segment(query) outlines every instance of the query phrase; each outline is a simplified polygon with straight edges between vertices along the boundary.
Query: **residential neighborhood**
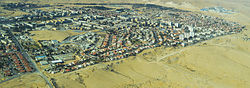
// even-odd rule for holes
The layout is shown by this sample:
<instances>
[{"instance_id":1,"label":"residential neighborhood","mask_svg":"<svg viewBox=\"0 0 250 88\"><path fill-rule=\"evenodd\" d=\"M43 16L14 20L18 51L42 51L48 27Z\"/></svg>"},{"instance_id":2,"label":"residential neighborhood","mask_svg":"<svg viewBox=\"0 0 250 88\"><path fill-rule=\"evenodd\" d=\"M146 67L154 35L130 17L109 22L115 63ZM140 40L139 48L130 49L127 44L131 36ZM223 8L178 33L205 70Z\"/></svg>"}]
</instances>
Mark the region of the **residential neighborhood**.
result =
<instances>
[{"instance_id":1,"label":"residential neighborhood","mask_svg":"<svg viewBox=\"0 0 250 88\"><path fill-rule=\"evenodd\" d=\"M220 36L233 34L241 32L245 27L235 22L230 22L219 18L182 10L177 10L170 8L165 8L158 6L153 7L140 5L134 5L133 9L125 8L118 8L120 9L106 7L103 10L101 6L91 6L75 7L55 8L51 11L39 9L29 9L33 8L49 7L49 5L43 6L32 4L31 5L23 3L15 3L6 5L11 7L7 9L19 8L20 10L30 14L13 17L0 17L0 40L0 60L2 73L0 73L1 78L6 77L11 77L26 73L34 72L38 70L41 70L51 74L72 72L76 70L85 68L92 65L123 59L124 59L130 56L135 56L144 50L159 47L185 47ZM55 40L36 40L31 37L37 35L30 32L33 31L45 31L43 30L56 31L72 31L82 34L67 37L63 41Z\"/></svg>"}]
</instances>

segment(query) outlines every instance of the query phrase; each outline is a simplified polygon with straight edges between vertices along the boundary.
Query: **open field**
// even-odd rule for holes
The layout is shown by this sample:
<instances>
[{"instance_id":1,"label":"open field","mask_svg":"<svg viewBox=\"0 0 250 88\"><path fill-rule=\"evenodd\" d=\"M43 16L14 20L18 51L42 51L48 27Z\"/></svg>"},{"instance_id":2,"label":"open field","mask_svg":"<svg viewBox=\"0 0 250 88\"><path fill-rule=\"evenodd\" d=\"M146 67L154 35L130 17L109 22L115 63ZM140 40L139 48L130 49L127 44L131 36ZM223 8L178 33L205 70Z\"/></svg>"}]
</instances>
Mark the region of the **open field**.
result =
<instances>
[{"instance_id":1,"label":"open field","mask_svg":"<svg viewBox=\"0 0 250 88\"><path fill-rule=\"evenodd\" d=\"M57 40L61 42L62 41L66 38L70 36L72 36L87 33L85 32L74 32L74 30L58 30L54 31L48 30L44 30L42 31L31 31L29 32L36 35L32 36L31 36L35 41L42 40ZM100 32L100 30L96 29L98 30L91 30L92 32L96 32L100 34L102 34L105 32Z\"/></svg>"},{"instance_id":2,"label":"open field","mask_svg":"<svg viewBox=\"0 0 250 88\"><path fill-rule=\"evenodd\" d=\"M1 7L0 8L0 16L18 16L26 14L29 14L21 11L12 11L6 10Z\"/></svg>"},{"instance_id":3,"label":"open field","mask_svg":"<svg viewBox=\"0 0 250 88\"><path fill-rule=\"evenodd\" d=\"M246 30L241 33L219 37L199 43L195 45L176 49L163 47L159 48L146 50L135 57L129 57L128 59L124 59L122 63L118 64L114 62L100 64L88 67L88 68L64 74L49 75L51 79L55 77L55 81L60 88L78 87L85 88L168 88L166 87L175 88L246 88L250 87L250 41L243 40L243 37L250 37L250 30ZM250 8L248 0L232 1L234 0L222 0L218 2L214 2L217 0L210 0L207 2L203 0L189 0L181 4L182 0L176 0L172 3L168 3L167 0L157 0L151 2L154 3L167 2L160 5L172 6L179 8L186 9L214 16L222 17L228 20L235 21L247 26L247 29L250 29L250 17L248 16ZM1 84L0 87L7 88L12 88L22 84L26 87L46 87L45 82L41 82L42 78L38 77L40 80L36 80L37 76L31 75L25 75L19 78ZM76 33L61 31L34 31L30 33L37 34L32 37L36 40L42 40L53 39L61 41L65 38L71 35L76 35ZM239 12L239 13L228 15L213 13L206 13L198 11L201 8L211 6L217 6L218 4L227 8L233 8ZM105 70L105 65L114 63L112 70ZM51 0L43 0L42 2L51 2ZM58 2L62 2L64 0L57 0ZM34 84L30 82L35 80Z\"/></svg>"},{"instance_id":4,"label":"open field","mask_svg":"<svg viewBox=\"0 0 250 88\"><path fill-rule=\"evenodd\" d=\"M63 31L57 30L59 31L52 31L47 30L43 31L32 31L30 32L36 35L32 36L32 37L35 41L42 40L57 40L61 42L62 41L66 38L70 36L77 35L84 33L85 32L81 32L81 33L70 31L72 30Z\"/></svg>"},{"instance_id":5,"label":"open field","mask_svg":"<svg viewBox=\"0 0 250 88\"><path fill-rule=\"evenodd\" d=\"M44 80L44 79L37 74L35 73L31 73L33 74L27 74L22 76L9 81L5 82L1 84L0 83L0 88L47 88L49 87Z\"/></svg>"}]
</instances>

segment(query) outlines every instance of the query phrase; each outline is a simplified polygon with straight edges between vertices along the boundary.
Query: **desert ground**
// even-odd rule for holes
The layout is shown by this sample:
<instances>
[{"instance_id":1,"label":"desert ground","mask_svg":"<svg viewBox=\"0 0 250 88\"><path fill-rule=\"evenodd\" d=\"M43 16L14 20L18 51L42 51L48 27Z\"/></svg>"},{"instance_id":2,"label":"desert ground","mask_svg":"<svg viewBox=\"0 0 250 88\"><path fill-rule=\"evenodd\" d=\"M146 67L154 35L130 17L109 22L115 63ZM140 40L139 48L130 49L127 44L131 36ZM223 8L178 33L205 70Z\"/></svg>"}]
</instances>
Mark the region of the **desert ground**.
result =
<instances>
[{"instance_id":1,"label":"desert ground","mask_svg":"<svg viewBox=\"0 0 250 88\"><path fill-rule=\"evenodd\" d=\"M22 76L6 82L2 83L1 82L0 88L47 88L49 87L46 83L44 79L39 75L35 73L31 73L33 74L26 74Z\"/></svg>"},{"instance_id":2,"label":"desert ground","mask_svg":"<svg viewBox=\"0 0 250 88\"><path fill-rule=\"evenodd\" d=\"M76 35L84 33L85 32L80 32L80 33L69 30L65 31L55 30L57 31L46 30L42 30L44 31L31 31L30 33L34 34L35 35L31 37L36 41L41 40L57 40L61 42L62 41L66 38L70 36Z\"/></svg>"},{"instance_id":3,"label":"desert ground","mask_svg":"<svg viewBox=\"0 0 250 88\"><path fill-rule=\"evenodd\" d=\"M62 88L250 88L250 41L246 41L242 38L250 38L250 30L246 30L241 33L219 37L190 46L181 48L175 48L163 47L146 50L135 57L130 57L119 61L99 64L87 68L64 74L61 73L53 75L47 75L48 77L56 79L55 80L57 87ZM143 3L152 3L184 9L193 11L209 15L221 17L228 20L238 22L250 29L250 18L249 13L250 7L250 1L246 0L221 0L217 2L216 0L188 0L184 2L184 0L177 0L173 1L167 0L143 0ZM28 88L39 88L46 87L46 85L39 76L25 75L19 78L0 84L0 88L16 87L22 85ZM204 7L208 7L211 6L222 6L226 8L236 9L237 13L228 15L212 12L200 12L199 9ZM56 0L61 2L67 0ZM141 0L137 0L134 2L138 2ZM77 2L77 0L72 1Z\"/></svg>"}]
</instances>

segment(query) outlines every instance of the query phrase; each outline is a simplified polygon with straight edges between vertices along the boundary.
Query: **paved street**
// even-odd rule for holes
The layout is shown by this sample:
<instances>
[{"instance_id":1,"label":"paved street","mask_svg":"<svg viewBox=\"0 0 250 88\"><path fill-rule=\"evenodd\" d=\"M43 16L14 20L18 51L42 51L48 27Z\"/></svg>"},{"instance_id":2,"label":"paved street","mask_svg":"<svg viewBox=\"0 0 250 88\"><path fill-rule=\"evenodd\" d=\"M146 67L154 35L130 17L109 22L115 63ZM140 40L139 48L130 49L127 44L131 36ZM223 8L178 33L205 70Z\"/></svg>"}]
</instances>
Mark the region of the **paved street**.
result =
<instances>
[{"instance_id":1,"label":"paved street","mask_svg":"<svg viewBox=\"0 0 250 88\"><path fill-rule=\"evenodd\" d=\"M39 73L40 76L42 76L42 78L46 81L50 88L54 88L52 84L46 76L40 71L36 65L35 61L32 60L32 59L27 53L22 46L18 41L17 39L11 31L8 32L12 35L10 36L13 36L13 40L20 50L21 54L31 63L33 68L34 68L35 71L33 72Z\"/></svg>"}]
</instances>

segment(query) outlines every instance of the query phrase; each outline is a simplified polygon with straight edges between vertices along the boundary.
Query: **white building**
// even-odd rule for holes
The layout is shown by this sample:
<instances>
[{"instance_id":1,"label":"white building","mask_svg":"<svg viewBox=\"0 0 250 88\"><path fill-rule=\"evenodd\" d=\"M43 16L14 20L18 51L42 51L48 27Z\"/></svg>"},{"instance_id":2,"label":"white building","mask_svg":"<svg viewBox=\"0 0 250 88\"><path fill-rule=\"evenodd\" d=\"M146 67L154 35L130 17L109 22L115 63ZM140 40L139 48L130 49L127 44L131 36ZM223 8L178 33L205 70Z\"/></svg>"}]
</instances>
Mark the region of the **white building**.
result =
<instances>
[{"instance_id":1,"label":"white building","mask_svg":"<svg viewBox=\"0 0 250 88\"><path fill-rule=\"evenodd\" d=\"M180 34L179 37L180 40L184 40L184 35L182 34Z\"/></svg>"},{"instance_id":2,"label":"white building","mask_svg":"<svg viewBox=\"0 0 250 88\"><path fill-rule=\"evenodd\" d=\"M58 63L63 63L63 61L61 60L55 60L50 62L53 64Z\"/></svg>"}]
</instances>

